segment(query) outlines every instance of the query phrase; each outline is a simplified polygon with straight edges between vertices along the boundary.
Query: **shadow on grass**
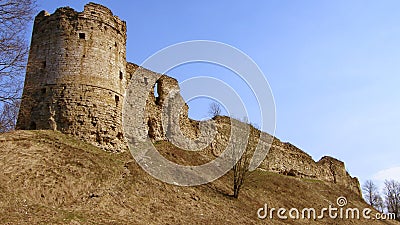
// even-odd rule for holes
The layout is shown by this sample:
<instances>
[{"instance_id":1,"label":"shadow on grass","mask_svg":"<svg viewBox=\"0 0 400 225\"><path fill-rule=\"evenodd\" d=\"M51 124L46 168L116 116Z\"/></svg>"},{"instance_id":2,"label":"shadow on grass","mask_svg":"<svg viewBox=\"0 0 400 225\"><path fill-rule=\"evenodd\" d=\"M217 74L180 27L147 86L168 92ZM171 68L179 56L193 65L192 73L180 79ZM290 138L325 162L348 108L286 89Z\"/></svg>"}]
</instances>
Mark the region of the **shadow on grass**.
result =
<instances>
[{"instance_id":1,"label":"shadow on grass","mask_svg":"<svg viewBox=\"0 0 400 225\"><path fill-rule=\"evenodd\" d=\"M205 185L207 186L207 187L214 191L218 194L224 197L226 197L232 199L238 199L236 198L235 198L233 194L228 193L228 191L223 189L223 188L218 187L215 185L211 183L209 183Z\"/></svg>"}]
</instances>

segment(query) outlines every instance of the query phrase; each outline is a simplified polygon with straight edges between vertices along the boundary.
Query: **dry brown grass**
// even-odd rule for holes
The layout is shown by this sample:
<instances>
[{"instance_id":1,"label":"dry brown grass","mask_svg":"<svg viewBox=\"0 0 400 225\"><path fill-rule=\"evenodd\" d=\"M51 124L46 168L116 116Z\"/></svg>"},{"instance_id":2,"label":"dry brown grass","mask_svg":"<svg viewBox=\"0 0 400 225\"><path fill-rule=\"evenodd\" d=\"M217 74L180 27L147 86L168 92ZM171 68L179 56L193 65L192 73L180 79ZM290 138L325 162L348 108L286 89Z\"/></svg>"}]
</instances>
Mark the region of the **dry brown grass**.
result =
<instances>
[{"instance_id":1,"label":"dry brown grass","mask_svg":"<svg viewBox=\"0 0 400 225\"><path fill-rule=\"evenodd\" d=\"M367 206L361 198L353 193L335 185L320 181L300 179L257 170L251 174L244 185L238 200L229 196L232 192L231 173L209 184L195 187L180 187L166 184L149 176L138 166L129 153L111 154L57 132L49 131L18 131L0 136L0 217L1 224L400 224L393 222L364 221L352 220L277 220L257 220L256 210L267 203L272 207L298 208L311 207L319 208L326 207L340 196L346 196L352 207L363 208ZM155 145L162 154L183 164L199 164L208 160L196 152L186 153L165 142L160 142Z\"/></svg>"}]
</instances>

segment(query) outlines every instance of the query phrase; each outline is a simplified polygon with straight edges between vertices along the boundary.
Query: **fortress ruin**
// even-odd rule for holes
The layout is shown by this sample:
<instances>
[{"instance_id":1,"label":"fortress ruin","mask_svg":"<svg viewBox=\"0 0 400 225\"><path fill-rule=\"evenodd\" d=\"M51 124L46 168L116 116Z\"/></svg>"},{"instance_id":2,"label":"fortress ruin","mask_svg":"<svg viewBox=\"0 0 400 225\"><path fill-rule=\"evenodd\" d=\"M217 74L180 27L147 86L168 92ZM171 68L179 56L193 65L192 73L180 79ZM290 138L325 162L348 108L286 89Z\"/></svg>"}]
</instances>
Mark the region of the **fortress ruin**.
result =
<instances>
[{"instance_id":1,"label":"fortress ruin","mask_svg":"<svg viewBox=\"0 0 400 225\"><path fill-rule=\"evenodd\" d=\"M188 107L180 95L178 82L173 78L150 71L126 61L126 23L113 14L107 7L89 2L82 13L68 7L59 8L52 14L42 11L35 18L22 101L16 129L37 130L56 130L78 138L110 152L119 152L127 150L123 125L123 105L126 96L134 96L137 101L130 106L136 116L126 121L134 125L134 130L130 131L131 139L143 140L150 137L153 141L164 140L179 144L181 134L189 139L196 140L194 144L204 144L207 140L199 130L200 122L188 119ZM344 163L331 157L324 157L316 163L308 154L288 143L284 143L267 134L251 128L250 139L259 141L261 147L271 147L266 159L260 165L261 169L286 175L328 181L349 188L360 195L359 181L347 173ZM227 117L214 118L216 126L215 140L208 147L215 156L229 140L229 136L223 130L230 129L231 125ZM161 121L163 107L168 109L173 117L167 119L167 124ZM128 85L133 88L134 92L126 93ZM158 98L154 94L154 86L157 86Z\"/></svg>"}]
</instances>

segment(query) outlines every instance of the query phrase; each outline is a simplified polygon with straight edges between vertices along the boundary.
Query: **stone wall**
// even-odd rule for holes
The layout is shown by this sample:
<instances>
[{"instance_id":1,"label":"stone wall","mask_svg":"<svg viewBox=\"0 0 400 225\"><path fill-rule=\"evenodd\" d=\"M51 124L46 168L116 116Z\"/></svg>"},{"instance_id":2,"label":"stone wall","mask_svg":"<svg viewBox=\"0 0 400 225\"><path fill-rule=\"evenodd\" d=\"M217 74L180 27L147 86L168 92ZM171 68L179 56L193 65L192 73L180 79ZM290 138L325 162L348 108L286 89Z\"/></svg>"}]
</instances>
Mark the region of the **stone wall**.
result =
<instances>
[{"instance_id":1,"label":"stone wall","mask_svg":"<svg viewBox=\"0 0 400 225\"><path fill-rule=\"evenodd\" d=\"M344 163L334 158L326 156L322 158L317 162L312 159L312 157L300 149L289 143L282 142L278 139L255 128L251 125L247 124L249 131L248 130L249 135L247 143L247 151L254 153L256 148L265 149L269 149L268 154L259 167L259 169L277 173L284 175L302 178L313 179L331 182L350 189L361 196L360 185L358 179L351 177L347 171L346 171ZM215 156L219 156L226 148L230 140L231 128L233 123L237 124L239 122L228 117L224 117L218 116L212 120L215 122L217 131L215 137L210 146L212 154ZM253 155L255 158L264 156Z\"/></svg>"},{"instance_id":2,"label":"stone wall","mask_svg":"<svg viewBox=\"0 0 400 225\"><path fill-rule=\"evenodd\" d=\"M133 76L128 88L132 92L127 94L127 103L135 103L130 112L124 112L124 119L129 113L128 120L132 119L130 127L135 130L127 132L133 134L132 138L136 141L143 141L149 138L154 141L166 140L185 150L203 150L203 153L217 157L226 149L231 138L232 125L244 131L242 133L248 132L247 151L254 153L257 149L269 149L268 154L259 167L261 169L289 176L327 181L341 185L352 190L358 194L361 194L358 180L347 173L344 163L331 157L324 157L318 162L314 161L311 156L289 143L284 143L269 134L262 132L250 125L225 116L218 116L209 121L194 121L188 118L188 107L180 95L178 82L174 79L165 75L158 74L131 64ZM157 95L153 93L157 85Z\"/></svg>"},{"instance_id":3,"label":"stone wall","mask_svg":"<svg viewBox=\"0 0 400 225\"><path fill-rule=\"evenodd\" d=\"M130 79L127 89L126 97L129 101L125 102L126 106L123 111L125 124L129 124L128 128L133 130L125 130L125 132L133 135L125 137L129 140L136 141L145 141L149 135L155 140L165 140L162 130L161 123L157 123L153 120L157 120L161 112L156 104L156 99L154 95L154 88L157 81L162 75L143 68L131 63L127 63L127 72ZM150 134L149 133L149 127L151 127Z\"/></svg>"},{"instance_id":4,"label":"stone wall","mask_svg":"<svg viewBox=\"0 0 400 225\"><path fill-rule=\"evenodd\" d=\"M341 185L352 190L361 195L359 182L357 178L351 177L346 170L344 163L334 158L326 156L322 158L317 162L314 161L311 156L289 143L285 143L276 138L275 138L269 153L264 161L259 168L285 175L327 181Z\"/></svg>"}]
</instances>

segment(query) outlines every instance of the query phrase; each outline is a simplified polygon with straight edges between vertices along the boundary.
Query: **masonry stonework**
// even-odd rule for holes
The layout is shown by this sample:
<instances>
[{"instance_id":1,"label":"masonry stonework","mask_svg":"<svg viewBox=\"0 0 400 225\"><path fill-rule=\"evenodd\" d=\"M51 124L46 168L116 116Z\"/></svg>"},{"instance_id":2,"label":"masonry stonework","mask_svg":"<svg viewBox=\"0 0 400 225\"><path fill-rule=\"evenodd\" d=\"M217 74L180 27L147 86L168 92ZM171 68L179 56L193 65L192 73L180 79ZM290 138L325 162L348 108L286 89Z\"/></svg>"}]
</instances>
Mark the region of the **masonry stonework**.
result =
<instances>
[{"instance_id":1,"label":"masonry stonework","mask_svg":"<svg viewBox=\"0 0 400 225\"><path fill-rule=\"evenodd\" d=\"M126 24L118 18L107 8L90 2L85 7L83 12L79 12L67 7L57 9L55 13L51 15L43 10L35 19L29 56L21 110L17 125L18 129L52 129L76 136L97 146L112 151L120 151L126 148L124 142L121 121L121 115L126 83Z\"/></svg>"},{"instance_id":2,"label":"masonry stonework","mask_svg":"<svg viewBox=\"0 0 400 225\"><path fill-rule=\"evenodd\" d=\"M156 73L126 61L126 24L105 7L94 3L88 3L81 13L67 7L58 9L52 14L42 11L35 19L29 56L22 102L17 124L18 129L46 129L57 130L77 137L110 152L121 152L127 149L126 141L163 140L171 142L179 147L185 146L192 149L196 148L204 149L205 154L211 154L216 157L222 153L229 142L232 126L249 127L249 147L253 151L257 148L270 148L268 155L259 168L265 170L290 176L322 180L338 184L360 194L359 181L347 173L343 162L330 157L324 157L316 163L308 154L288 143L283 143L278 139L256 129L249 124L234 125L231 118L218 116L209 121L201 122L188 118L188 107L181 96L178 81L168 76ZM123 129L122 123L129 125L128 130ZM126 99L134 99L125 102L130 107L123 107Z\"/></svg>"}]
</instances>

